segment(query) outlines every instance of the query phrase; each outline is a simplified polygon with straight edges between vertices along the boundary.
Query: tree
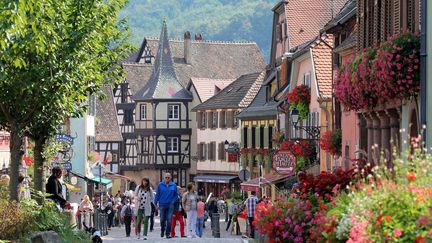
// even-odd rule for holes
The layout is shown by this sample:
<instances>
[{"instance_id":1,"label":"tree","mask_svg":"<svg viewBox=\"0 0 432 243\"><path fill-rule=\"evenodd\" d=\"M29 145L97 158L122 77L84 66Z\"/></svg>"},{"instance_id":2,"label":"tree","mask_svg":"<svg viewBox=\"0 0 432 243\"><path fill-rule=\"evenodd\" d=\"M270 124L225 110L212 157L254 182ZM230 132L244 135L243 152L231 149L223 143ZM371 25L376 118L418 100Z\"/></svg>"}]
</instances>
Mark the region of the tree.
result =
<instances>
[{"instance_id":1,"label":"tree","mask_svg":"<svg viewBox=\"0 0 432 243\"><path fill-rule=\"evenodd\" d=\"M38 138L43 142L51 135L61 119L67 116L81 116L87 108L83 105L89 96L98 92L102 86L120 80L121 67L116 63L130 53L131 49L126 40L128 36L125 20L118 20L118 12L125 4L125 0L31 0L21 1L0 1L0 87L0 124L7 128L11 132L10 200L18 200L18 183L19 167L22 156L21 148L24 135L28 134Z\"/></svg>"}]
</instances>

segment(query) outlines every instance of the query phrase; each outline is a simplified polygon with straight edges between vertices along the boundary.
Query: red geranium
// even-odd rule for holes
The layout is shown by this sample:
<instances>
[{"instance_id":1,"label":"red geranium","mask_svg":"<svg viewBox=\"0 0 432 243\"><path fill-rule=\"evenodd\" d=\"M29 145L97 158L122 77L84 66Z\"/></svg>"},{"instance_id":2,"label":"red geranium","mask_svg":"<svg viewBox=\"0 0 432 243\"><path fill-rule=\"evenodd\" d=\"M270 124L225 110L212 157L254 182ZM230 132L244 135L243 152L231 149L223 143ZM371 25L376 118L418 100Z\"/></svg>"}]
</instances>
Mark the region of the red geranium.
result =
<instances>
[{"instance_id":1,"label":"red geranium","mask_svg":"<svg viewBox=\"0 0 432 243\"><path fill-rule=\"evenodd\" d=\"M340 155L341 153L342 139L342 131L339 129L337 129L333 131L329 131L322 134L320 140L319 139L320 148L325 151L331 154L332 155Z\"/></svg>"}]
</instances>

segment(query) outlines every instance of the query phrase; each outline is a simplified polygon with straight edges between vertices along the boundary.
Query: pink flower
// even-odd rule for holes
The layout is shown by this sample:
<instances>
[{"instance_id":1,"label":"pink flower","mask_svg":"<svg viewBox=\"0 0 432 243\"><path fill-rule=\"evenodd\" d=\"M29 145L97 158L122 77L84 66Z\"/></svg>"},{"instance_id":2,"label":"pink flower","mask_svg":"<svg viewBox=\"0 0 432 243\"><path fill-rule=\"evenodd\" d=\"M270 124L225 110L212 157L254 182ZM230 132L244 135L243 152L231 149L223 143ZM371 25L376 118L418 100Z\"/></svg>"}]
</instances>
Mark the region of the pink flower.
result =
<instances>
[{"instance_id":1,"label":"pink flower","mask_svg":"<svg viewBox=\"0 0 432 243\"><path fill-rule=\"evenodd\" d=\"M396 228L393 232L393 236L396 237L400 237L402 234L402 230L400 228Z\"/></svg>"}]
</instances>

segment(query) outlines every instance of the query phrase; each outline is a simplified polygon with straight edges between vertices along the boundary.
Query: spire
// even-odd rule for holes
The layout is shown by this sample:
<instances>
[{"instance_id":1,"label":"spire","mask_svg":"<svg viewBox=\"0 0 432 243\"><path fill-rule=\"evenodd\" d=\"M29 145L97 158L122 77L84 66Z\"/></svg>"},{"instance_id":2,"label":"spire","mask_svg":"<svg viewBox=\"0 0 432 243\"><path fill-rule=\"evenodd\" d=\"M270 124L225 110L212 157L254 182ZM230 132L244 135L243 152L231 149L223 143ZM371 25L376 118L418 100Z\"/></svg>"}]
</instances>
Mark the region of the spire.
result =
<instances>
[{"instance_id":1,"label":"spire","mask_svg":"<svg viewBox=\"0 0 432 243\"><path fill-rule=\"evenodd\" d=\"M172 56L172 52L169 43L166 19L164 19L160 36L158 49L156 55L155 61L151 77L143 88L138 91L134 96L133 99L137 101L164 99L185 100L191 100L192 98L191 94L186 90L183 87L179 81L176 74Z\"/></svg>"}]
</instances>

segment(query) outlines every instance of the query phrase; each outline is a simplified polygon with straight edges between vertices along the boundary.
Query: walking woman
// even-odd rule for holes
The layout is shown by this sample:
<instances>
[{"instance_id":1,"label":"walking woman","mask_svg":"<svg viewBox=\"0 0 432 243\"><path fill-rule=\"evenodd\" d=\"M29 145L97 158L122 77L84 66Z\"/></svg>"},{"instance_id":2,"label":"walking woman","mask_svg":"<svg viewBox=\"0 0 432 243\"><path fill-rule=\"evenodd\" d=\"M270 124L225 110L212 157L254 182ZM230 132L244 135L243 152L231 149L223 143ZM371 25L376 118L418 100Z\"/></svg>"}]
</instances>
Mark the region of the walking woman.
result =
<instances>
[{"instance_id":1,"label":"walking woman","mask_svg":"<svg viewBox=\"0 0 432 243\"><path fill-rule=\"evenodd\" d=\"M84 196L79 206L79 210L81 215L81 224L84 223L89 227L92 227L93 225L91 218L91 213L93 210L93 205L91 201L90 200L88 195L84 195Z\"/></svg>"},{"instance_id":2,"label":"walking woman","mask_svg":"<svg viewBox=\"0 0 432 243\"><path fill-rule=\"evenodd\" d=\"M141 222L142 222L144 218L144 225L143 236L144 240L147 240L148 224L149 219L151 215L152 210L151 203L152 203L154 199L153 192L150 187L150 183L148 178L143 178L141 182L141 185L136 188L135 193L136 204L135 205L138 209L137 213L137 217L136 224L138 236L137 237L139 240L140 236L141 226Z\"/></svg>"},{"instance_id":3,"label":"walking woman","mask_svg":"<svg viewBox=\"0 0 432 243\"><path fill-rule=\"evenodd\" d=\"M191 238L191 237L195 238L197 237L196 232L197 212L198 194L196 193L194 183L190 182L187 187L187 192L183 194L182 202L186 211L187 215L187 221L188 237Z\"/></svg>"}]
</instances>

